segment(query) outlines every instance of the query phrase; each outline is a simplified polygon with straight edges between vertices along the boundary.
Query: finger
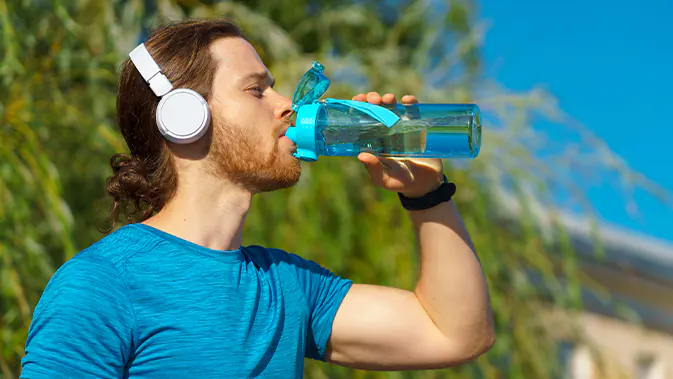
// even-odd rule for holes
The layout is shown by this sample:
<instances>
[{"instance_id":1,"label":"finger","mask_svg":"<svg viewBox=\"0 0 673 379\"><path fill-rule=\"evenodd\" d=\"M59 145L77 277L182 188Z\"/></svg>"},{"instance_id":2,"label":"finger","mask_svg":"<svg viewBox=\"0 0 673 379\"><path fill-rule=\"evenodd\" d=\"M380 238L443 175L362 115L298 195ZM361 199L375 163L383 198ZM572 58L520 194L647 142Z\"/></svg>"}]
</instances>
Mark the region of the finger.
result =
<instances>
[{"instance_id":1,"label":"finger","mask_svg":"<svg viewBox=\"0 0 673 379\"><path fill-rule=\"evenodd\" d=\"M379 159L382 165L385 169L387 174L394 177L407 181L411 180L412 182L414 178L413 172L410 170L409 159L401 157L384 157Z\"/></svg>"},{"instance_id":2,"label":"finger","mask_svg":"<svg viewBox=\"0 0 673 379\"><path fill-rule=\"evenodd\" d=\"M378 93L374 92L369 92L366 97L367 102L371 104L380 105L382 100L380 95Z\"/></svg>"},{"instance_id":3,"label":"finger","mask_svg":"<svg viewBox=\"0 0 673 379\"><path fill-rule=\"evenodd\" d=\"M358 94L352 98L352 100L357 101L362 101L362 102L366 101L367 96L364 94Z\"/></svg>"},{"instance_id":4,"label":"finger","mask_svg":"<svg viewBox=\"0 0 673 379\"><path fill-rule=\"evenodd\" d=\"M369 153L359 153L358 158L364 165L368 171L370 178L375 185L382 186L386 183L387 179L387 174L385 168L379 159L375 156Z\"/></svg>"},{"instance_id":5,"label":"finger","mask_svg":"<svg viewBox=\"0 0 673 379\"><path fill-rule=\"evenodd\" d=\"M380 159L376 156L370 153L363 152L359 154L358 154L357 158L364 164L367 166L372 165L380 164L381 163Z\"/></svg>"},{"instance_id":6,"label":"finger","mask_svg":"<svg viewBox=\"0 0 673 379\"><path fill-rule=\"evenodd\" d=\"M402 97L402 103L406 105L407 104L414 104L418 103L418 101L416 97L412 95L406 95Z\"/></svg>"},{"instance_id":7,"label":"finger","mask_svg":"<svg viewBox=\"0 0 673 379\"><path fill-rule=\"evenodd\" d=\"M406 95L402 97L402 103L405 108L406 112L406 116L410 119L420 119L420 112L417 105L418 101L416 97L412 95Z\"/></svg>"},{"instance_id":8,"label":"finger","mask_svg":"<svg viewBox=\"0 0 673 379\"><path fill-rule=\"evenodd\" d=\"M384 104L388 104L393 105L397 103L396 98L394 94L388 93L382 97L382 101Z\"/></svg>"}]
</instances>

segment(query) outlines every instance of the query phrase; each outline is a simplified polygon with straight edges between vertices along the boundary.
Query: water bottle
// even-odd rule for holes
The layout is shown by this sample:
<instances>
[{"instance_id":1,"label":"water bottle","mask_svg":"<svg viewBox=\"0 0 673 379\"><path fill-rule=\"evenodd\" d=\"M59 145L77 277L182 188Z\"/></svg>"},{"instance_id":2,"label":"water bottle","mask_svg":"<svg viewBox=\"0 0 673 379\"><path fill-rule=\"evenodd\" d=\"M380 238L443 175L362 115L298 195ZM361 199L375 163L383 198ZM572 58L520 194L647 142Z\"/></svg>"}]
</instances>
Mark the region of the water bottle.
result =
<instances>
[{"instance_id":1,"label":"water bottle","mask_svg":"<svg viewBox=\"0 0 673 379\"><path fill-rule=\"evenodd\" d=\"M331 99L317 100L327 91L330 81L324 74L324 66L315 60L312 67L302 78L294 93L293 104L297 117L295 126L288 129L286 136L298 146L294 156L303 161L316 161L319 156L355 156L364 151L380 156L434 158L465 158L472 159L478 156L481 144L481 121L479 107L474 104L425 104L382 106L350 100Z\"/></svg>"}]
</instances>

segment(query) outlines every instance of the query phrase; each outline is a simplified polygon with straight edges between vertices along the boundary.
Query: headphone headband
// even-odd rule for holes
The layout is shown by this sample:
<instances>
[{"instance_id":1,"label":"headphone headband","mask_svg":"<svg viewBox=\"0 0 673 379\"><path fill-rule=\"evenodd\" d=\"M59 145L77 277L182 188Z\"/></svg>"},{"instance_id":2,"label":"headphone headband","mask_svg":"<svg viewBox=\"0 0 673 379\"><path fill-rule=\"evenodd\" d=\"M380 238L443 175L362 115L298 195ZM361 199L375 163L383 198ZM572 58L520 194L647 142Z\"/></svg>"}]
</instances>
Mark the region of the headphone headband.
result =
<instances>
[{"instance_id":1,"label":"headphone headband","mask_svg":"<svg viewBox=\"0 0 673 379\"><path fill-rule=\"evenodd\" d=\"M172 90L173 86L163 73L148 51L143 43L142 43L128 54L131 60L144 79L149 85L156 96L161 97Z\"/></svg>"}]
</instances>

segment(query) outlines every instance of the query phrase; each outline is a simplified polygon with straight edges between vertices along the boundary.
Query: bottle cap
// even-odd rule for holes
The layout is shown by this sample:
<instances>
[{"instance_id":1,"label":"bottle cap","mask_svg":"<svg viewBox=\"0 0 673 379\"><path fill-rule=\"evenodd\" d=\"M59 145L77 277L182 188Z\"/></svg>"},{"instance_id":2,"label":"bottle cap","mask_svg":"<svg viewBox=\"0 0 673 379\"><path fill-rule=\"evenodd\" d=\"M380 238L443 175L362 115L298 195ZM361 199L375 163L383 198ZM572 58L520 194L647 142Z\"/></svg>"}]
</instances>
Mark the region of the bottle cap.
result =
<instances>
[{"instance_id":1,"label":"bottle cap","mask_svg":"<svg viewBox=\"0 0 673 379\"><path fill-rule=\"evenodd\" d=\"M294 154L295 157L304 161L313 162L318 160L316 138L316 123L321 111L325 107L319 103L305 105L299 108L297 115L296 125L287 129L285 136L297 145L297 150Z\"/></svg>"},{"instance_id":2,"label":"bottle cap","mask_svg":"<svg viewBox=\"0 0 673 379\"><path fill-rule=\"evenodd\" d=\"M330 84L330 80L323 74L324 66L319 62L314 60L312 63L312 67L304 74L297 86L293 96L292 107L296 112L303 105L312 103L316 101L325 94Z\"/></svg>"}]
</instances>

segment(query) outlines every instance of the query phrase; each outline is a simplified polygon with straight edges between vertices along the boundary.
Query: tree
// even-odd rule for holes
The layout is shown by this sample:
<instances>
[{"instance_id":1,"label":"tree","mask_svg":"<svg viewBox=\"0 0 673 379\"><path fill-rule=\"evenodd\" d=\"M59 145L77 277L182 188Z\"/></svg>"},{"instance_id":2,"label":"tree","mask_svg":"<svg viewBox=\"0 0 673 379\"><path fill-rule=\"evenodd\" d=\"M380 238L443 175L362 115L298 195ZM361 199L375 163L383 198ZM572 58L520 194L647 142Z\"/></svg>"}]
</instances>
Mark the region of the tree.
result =
<instances>
[{"instance_id":1,"label":"tree","mask_svg":"<svg viewBox=\"0 0 673 379\"><path fill-rule=\"evenodd\" d=\"M166 19L225 16L236 19L278 81L280 91L290 96L298 79L316 58L325 64L333 83L328 96L346 98L368 90L418 95L421 101L478 102L491 116L492 125L486 124L481 156L472 162L446 162L448 175L461 184L456 200L479 251L491 290L499 339L492 351L474 363L452 370L417 373L385 374L351 370L310 362L306 368L307 377L504 377L513 378L548 377L555 368L554 345L537 315L540 308L549 301L562 308L579 307L576 258L557 227L557 239L543 239L532 213L524 208L531 196L551 205L547 185L567 186L539 157L530 143L541 136L530 127L529 115L542 111L548 118L562 115L549 96L536 90L513 94L482 82L479 76L482 27L473 20L473 4L467 0L452 0L436 9L418 0L360 2L297 0L259 1L138 0L12 1L0 0L0 14L2 25L0 79L7 90L0 92L0 255L0 370L5 378L17 377L32 311L53 271L78 251L101 237L93 226L104 219L108 204L102 190L110 155L126 150L116 130L114 108L118 67L146 28ZM280 247L317 261L358 282L412 287L416 272L415 242L410 224L395 195L372 188L357 160L344 158L321 158L317 163L305 165L302 181L292 189L257 196L244 233L245 242ZM525 210L513 219L497 213L502 200L492 188L508 188ZM573 150L556 156L556 167L571 167L577 160ZM588 137L605 157L596 164L602 167L613 156L601 143ZM545 291L528 281L530 272L541 278ZM569 280L570 286L560 286L555 269ZM561 255L563 264L555 266L553 257ZM633 177L625 166L615 169Z\"/></svg>"}]
</instances>

